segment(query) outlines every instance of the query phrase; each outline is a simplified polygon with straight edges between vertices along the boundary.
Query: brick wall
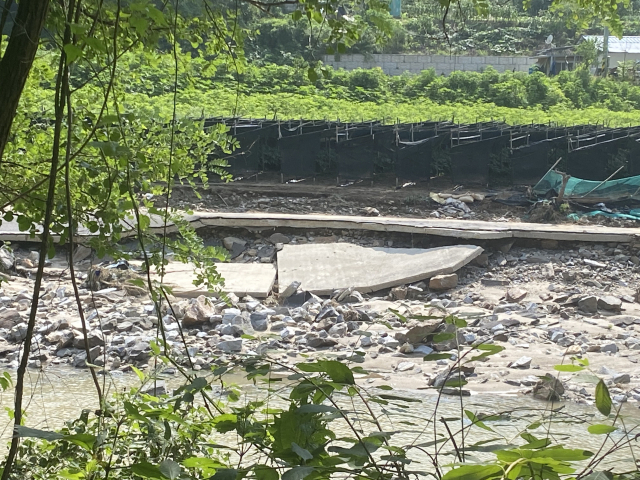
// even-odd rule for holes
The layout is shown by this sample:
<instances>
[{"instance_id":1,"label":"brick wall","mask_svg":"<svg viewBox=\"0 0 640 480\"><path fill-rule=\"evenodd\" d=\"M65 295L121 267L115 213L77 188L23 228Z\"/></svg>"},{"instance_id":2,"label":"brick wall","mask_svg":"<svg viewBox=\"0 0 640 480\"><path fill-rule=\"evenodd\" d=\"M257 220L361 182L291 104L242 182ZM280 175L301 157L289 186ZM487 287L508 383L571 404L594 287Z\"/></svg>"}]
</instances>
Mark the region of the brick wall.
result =
<instances>
[{"instance_id":1,"label":"brick wall","mask_svg":"<svg viewBox=\"0 0 640 480\"><path fill-rule=\"evenodd\" d=\"M425 55L413 54L374 54L366 57L360 54L347 54L339 56L324 55L323 62L336 68L342 68L349 70L360 68L368 68L381 67L386 74L393 75L399 75L405 72L417 73L431 68L435 69L436 73L447 75L454 71L483 71L487 66L491 66L500 72L516 70L514 71L528 72L529 68L536 61L527 57L467 56Z\"/></svg>"}]
</instances>

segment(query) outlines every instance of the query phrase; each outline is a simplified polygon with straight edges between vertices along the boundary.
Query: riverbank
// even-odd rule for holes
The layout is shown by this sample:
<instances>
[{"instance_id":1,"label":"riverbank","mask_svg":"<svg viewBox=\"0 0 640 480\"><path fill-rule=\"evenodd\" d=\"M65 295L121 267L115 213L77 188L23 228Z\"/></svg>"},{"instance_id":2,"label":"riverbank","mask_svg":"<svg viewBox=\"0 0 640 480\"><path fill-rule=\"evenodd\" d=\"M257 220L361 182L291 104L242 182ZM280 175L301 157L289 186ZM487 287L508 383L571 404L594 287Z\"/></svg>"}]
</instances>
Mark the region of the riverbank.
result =
<instances>
[{"instance_id":1,"label":"riverbank","mask_svg":"<svg viewBox=\"0 0 640 480\"><path fill-rule=\"evenodd\" d=\"M321 355L357 363L371 373L360 381L372 386L386 384L398 389L429 389L441 382L459 351L461 355L481 343L496 344L505 350L485 361L474 361L465 371L464 393L503 392L511 394L530 394L542 375L555 374L554 365L571 362L571 357L589 358L591 372L606 379L615 402L640 402L640 375L636 374L640 351L640 306L635 295L640 276L637 246L626 244L577 244L571 249L561 242L547 241L544 248L519 245L510 240L484 244L484 253L458 271L455 285L437 291L424 281L368 294L339 290L331 299L293 290L282 284L279 291L264 299L230 296L231 304L216 300L172 298L173 313L166 306L161 315L169 346L180 363L202 373L248 355L266 354L289 366ZM79 297L90 328L87 336L91 363L108 372L127 372L131 365L149 369L152 357L151 344L158 336L158 314L145 292L117 279L121 276L136 277L140 272L112 261L100 267L114 279L91 290L86 275L97 262L86 249L86 258L78 262L78 280L85 284ZM29 366L34 370L67 365L85 369L87 361L76 302L72 295L64 253L62 249L46 269L36 329L37 335ZM18 274L0 287L0 360L8 369L16 368L33 286L30 277L36 256L27 244L13 246ZM266 234L262 232L230 231L222 229L207 233L207 243L224 245L229 237L244 243L240 252L235 252L235 262L277 261L277 240L293 243L349 242L364 246L401 247L412 239L396 235L392 241L383 234L362 235L359 231L321 237L320 232ZM593 403L594 375L584 372L560 374L565 387L562 398L582 403ZM449 328L440 320L449 314L466 319L467 326L459 330L458 338L439 342L433 336ZM431 352L447 352L451 358L425 362L422 357ZM427 315L435 319L419 320Z\"/></svg>"}]
</instances>

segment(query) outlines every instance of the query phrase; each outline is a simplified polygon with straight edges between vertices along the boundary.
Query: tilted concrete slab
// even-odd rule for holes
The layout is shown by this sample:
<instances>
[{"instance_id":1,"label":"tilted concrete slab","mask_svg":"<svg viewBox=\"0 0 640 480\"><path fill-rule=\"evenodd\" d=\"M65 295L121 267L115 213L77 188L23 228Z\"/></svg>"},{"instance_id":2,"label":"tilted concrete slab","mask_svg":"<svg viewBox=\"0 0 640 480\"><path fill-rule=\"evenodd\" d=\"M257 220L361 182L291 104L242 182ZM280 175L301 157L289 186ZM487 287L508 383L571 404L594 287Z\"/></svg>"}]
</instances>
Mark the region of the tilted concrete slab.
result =
<instances>
[{"instance_id":1,"label":"tilted concrete slab","mask_svg":"<svg viewBox=\"0 0 640 480\"><path fill-rule=\"evenodd\" d=\"M279 285L285 287L294 281L300 281L302 289L321 295L331 294L335 289L354 287L361 292L366 293L426 279L441 274L453 273L482 253L483 249L477 246L465 245L451 246L429 249L387 248L368 248L346 243L324 244L287 245L277 255Z\"/></svg>"},{"instance_id":2,"label":"tilted concrete slab","mask_svg":"<svg viewBox=\"0 0 640 480\"><path fill-rule=\"evenodd\" d=\"M244 263L217 263L216 267L226 283L222 291L235 294L240 297L248 295L259 298L266 298L272 290L276 277L276 267L272 264ZM166 268L165 272L164 283L172 288L174 296L190 298L209 294L205 286L197 287L192 283L196 277L193 264L185 264L177 262L171 262ZM154 275L154 279L159 279L159 275Z\"/></svg>"}]
</instances>

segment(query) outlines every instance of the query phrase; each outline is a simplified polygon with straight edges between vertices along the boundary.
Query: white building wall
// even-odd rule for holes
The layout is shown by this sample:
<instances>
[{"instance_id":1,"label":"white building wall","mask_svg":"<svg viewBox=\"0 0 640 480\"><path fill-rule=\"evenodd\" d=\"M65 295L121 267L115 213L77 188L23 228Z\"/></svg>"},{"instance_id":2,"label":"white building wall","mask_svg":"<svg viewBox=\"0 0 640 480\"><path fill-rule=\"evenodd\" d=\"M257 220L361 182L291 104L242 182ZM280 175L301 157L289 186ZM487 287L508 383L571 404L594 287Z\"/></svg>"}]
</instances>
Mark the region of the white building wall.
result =
<instances>
[{"instance_id":1,"label":"white building wall","mask_svg":"<svg viewBox=\"0 0 640 480\"><path fill-rule=\"evenodd\" d=\"M325 55L323 61L326 65L347 70L380 67L386 73L390 75L400 75L405 72L417 73L433 68L438 75L448 75L455 71L483 71L487 66L491 66L500 72L513 71L528 72L530 66L534 64L535 60L522 56L505 57L491 56L457 56L410 54L375 54L366 56L359 54L338 55Z\"/></svg>"}]
</instances>

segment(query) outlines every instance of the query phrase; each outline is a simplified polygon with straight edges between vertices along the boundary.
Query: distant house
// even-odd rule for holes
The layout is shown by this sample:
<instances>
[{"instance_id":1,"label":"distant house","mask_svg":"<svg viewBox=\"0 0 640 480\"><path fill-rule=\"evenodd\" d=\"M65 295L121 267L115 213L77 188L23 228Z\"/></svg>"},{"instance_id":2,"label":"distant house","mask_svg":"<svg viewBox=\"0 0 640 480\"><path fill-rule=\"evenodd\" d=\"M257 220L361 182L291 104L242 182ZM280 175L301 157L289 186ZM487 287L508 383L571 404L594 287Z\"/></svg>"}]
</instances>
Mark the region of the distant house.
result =
<instances>
[{"instance_id":1,"label":"distant house","mask_svg":"<svg viewBox=\"0 0 640 480\"><path fill-rule=\"evenodd\" d=\"M609 68L614 68L618 66L618 62L632 61L640 62L640 36L624 36L620 39L614 36L608 36ZM602 56L604 41L604 36L600 35L585 35L581 37L581 41L595 41L597 47L599 52L599 57L602 61Z\"/></svg>"},{"instance_id":2,"label":"distant house","mask_svg":"<svg viewBox=\"0 0 640 480\"><path fill-rule=\"evenodd\" d=\"M580 57L576 54L573 46L568 46L556 47L552 45L538 52L531 58L536 59L535 68L549 76L554 76L564 70L573 70L580 62Z\"/></svg>"}]
</instances>

